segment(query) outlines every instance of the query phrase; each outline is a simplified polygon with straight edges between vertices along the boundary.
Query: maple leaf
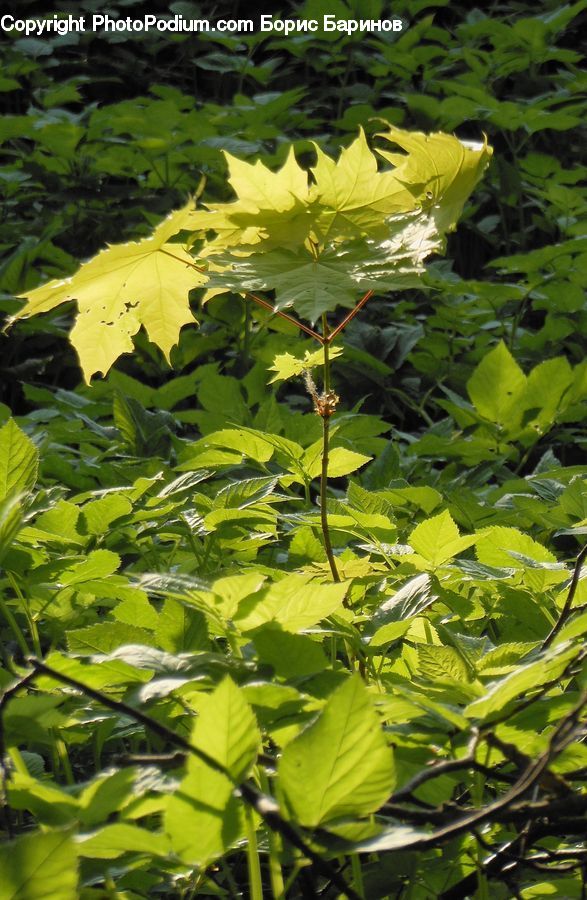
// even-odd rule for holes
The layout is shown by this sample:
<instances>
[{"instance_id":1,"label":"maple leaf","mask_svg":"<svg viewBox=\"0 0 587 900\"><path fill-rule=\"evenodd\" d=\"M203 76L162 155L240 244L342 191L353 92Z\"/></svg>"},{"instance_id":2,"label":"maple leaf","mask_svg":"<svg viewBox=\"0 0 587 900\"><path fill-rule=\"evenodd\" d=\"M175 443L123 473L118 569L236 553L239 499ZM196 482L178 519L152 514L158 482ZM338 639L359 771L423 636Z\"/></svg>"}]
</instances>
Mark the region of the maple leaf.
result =
<instances>
[{"instance_id":1,"label":"maple leaf","mask_svg":"<svg viewBox=\"0 0 587 900\"><path fill-rule=\"evenodd\" d=\"M347 148L342 150L337 162L328 157L316 144L317 162L312 171L315 182L310 192L311 199L318 201L322 208L316 218L313 228L316 240L320 243L368 234L382 234L385 230L385 218L390 215L415 210L419 192L414 192L399 179L395 171L379 172L376 158L368 146L365 134L361 128L358 138Z\"/></svg>"},{"instance_id":2,"label":"maple leaf","mask_svg":"<svg viewBox=\"0 0 587 900\"><path fill-rule=\"evenodd\" d=\"M185 207L172 213L158 225L151 236L140 241L108 246L80 268L72 277L54 280L21 296L28 301L11 321L48 311L67 301L77 300L79 312L69 338L77 351L87 383L97 371L105 374L120 354L133 350L132 336L144 325L150 339L160 347L168 360L173 346L177 343L181 326L195 321L189 307L188 294L191 289L202 285L207 277L195 268L194 259L180 244L168 241L181 230L192 228L195 202L190 201Z\"/></svg>"},{"instance_id":3,"label":"maple leaf","mask_svg":"<svg viewBox=\"0 0 587 900\"><path fill-rule=\"evenodd\" d=\"M228 253L214 260L222 271L210 274L210 287L239 293L257 291L275 291L275 310L293 307L298 314L313 324L324 314L340 306L351 308L356 304L358 294L371 289L397 289L417 286L425 258L441 244L430 217L415 213L411 217L399 216L394 220L395 230L385 241L379 241L366 238L330 244L318 254L314 254L305 247L254 253L243 257Z\"/></svg>"},{"instance_id":4,"label":"maple leaf","mask_svg":"<svg viewBox=\"0 0 587 900\"><path fill-rule=\"evenodd\" d=\"M313 220L313 213L309 196L308 172L299 167L292 147L285 163L277 172L273 172L260 161L250 163L240 160L225 152L229 173L229 181L238 199L229 203L219 204L195 214L197 225L205 231L212 230L216 232L216 237L210 240L202 252L204 256L211 256L230 247L238 246L244 248L262 243L265 248L295 246L304 242L309 235Z\"/></svg>"},{"instance_id":5,"label":"maple leaf","mask_svg":"<svg viewBox=\"0 0 587 900\"><path fill-rule=\"evenodd\" d=\"M425 134L391 127L388 131L377 136L404 149L407 154L378 150L379 155L394 165L396 177L419 196L425 209L429 209L440 235L452 230L462 212L464 204L481 177L490 160L493 151L485 139L483 143L462 141L451 135L441 133Z\"/></svg>"}]
</instances>

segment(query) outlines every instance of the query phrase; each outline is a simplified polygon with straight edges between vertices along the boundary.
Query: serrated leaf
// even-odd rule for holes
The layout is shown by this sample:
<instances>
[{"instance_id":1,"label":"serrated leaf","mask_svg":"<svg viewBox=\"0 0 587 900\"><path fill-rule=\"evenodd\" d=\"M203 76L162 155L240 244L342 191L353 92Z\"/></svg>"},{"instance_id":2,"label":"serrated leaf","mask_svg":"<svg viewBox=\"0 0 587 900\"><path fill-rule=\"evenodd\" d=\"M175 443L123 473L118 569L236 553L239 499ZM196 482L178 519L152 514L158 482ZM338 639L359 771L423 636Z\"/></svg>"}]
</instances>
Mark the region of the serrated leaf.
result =
<instances>
[{"instance_id":1,"label":"serrated leaf","mask_svg":"<svg viewBox=\"0 0 587 900\"><path fill-rule=\"evenodd\" d=\"M109 246L87 262L70 278L54 280L22 296L28 303L15 315L14 320L48 311L67 301L77 300L79 312L70 336L71 341L78 353L86 381L98 372L106 374L119 355L133 350L132 337L143 324L151 341L157 344L168 359L171 349L177 343L181 326L195 321L189 309L188 295L190 290L205 283L206 277L194 267L194 259L180 244L170 243L169 239L183 229L192 227L195 204L191 201L181 209L170 214L149 237L137 242Z\"/></svg>"},{"instance_id":2,"label":"serrated leaf","mask_svg":"<svg viewBox=\"0 0 587 900\"><path fill-rule=\"evenodd\" d=\"M112 623L99 623L81 628L68 630L67 639L68 648L71 652L82 655L106 654L124 645L131 645L140 641L146 644L155 644L154 636L148 631L135 625L130 625L119 622Z\"/></svg>"},{"instance_id":3,"label":"serrated leaf","mask_svg":"<svg viewBox=\"0 0 587 900\"><path fill-rule=\"evenodd\" d=\"M476 542L476 535L461 537L457 527L449 512L445 510L440 514L421 523L412 531L409 537L409 544L415 551L434 567L439 566L451 559Z\"/></svg>"},{"instance_id":4,"label":"serrated leaf","mask_svg":"<svg viewBox=\"0 0 587 900\"><path fill-rule=\"evenodd\" d=\"M211 768L191 755L187 765L187 773L178 790L170 799L165 814L165 829L171 840L173 850L185 861L202 865L221 855L239 838L242 831L242 811L233 793L233 782L225 775ZM202 698L192 738L193 745L206 753L227 769L237 783L245 777L257 754L261 739L256 720L242 693L229 678L225 678L212 694Z\"/></svg>"},{"instance_id":5,"label":"serrated leaf","mask_svg":"<svg viewBox=\"0 0 587 900\"><path fill-rule=\"evenodd\" d=\"M580 654L580 647L557 647L538 659L524 666L518 666L515 671L500 680L490 684L485 695L469 704L465 710L465 715L485 721L504 710L517 697L523 696L560 677L570 662Z\"/></svg>"},{"instance_id":6,"label":"serrated leaf","mask_svg":"<svg viewBox=\"0 0 587 900\"><path fill-rule=\"evenodd\" d=\"M269 383L273 383L277 381L284 380L301 375L305 370L324 365L324 351L320 349L314 352L306 351L304 357L296 357L289 353L277 355L274 360L270 370L276 373L271 379ZM328 350L330 360L340 357L344 348L330 345Z\"/></svg>"},{"instance_id":7,"label":"serrated leaf","mask_svg":"<svg viewBox=\"0 0 587 900\"><path fill-rule=\"evenodd\" d=\"M311 170L316 182L311 191L311 197L319 202L323 209L312 226L317 242L324 243L330 238L353 237L367 233L385 233L384 219L393 214L415 210L417 193L411 191L397 171L378 172L376 158L368 146L364 132L361 128L359 136L342 152L336 162L329 157L316 145L317 162Z\"/></svg>"},{"instance_id":8,"label":"serrated leaf","mask_svg":"<svg viewBox=\"0 0 587 900\"><path fill-rule=\"evenodd\" d=\"M120 565L120 557L111 551L107 550L95 550L90 553L86 559L67 568L60 573L60 582L64 585L76 585L96 579L102 578L112 574L117 570Z\"/></svg>"},{"instance_id":9,"label":"serrated leaf","mask_svg":"<svg viewBox=\"0 0 587 900\"><path fill-rule=\"evenodd\" d=\"M291 307L302 317L314 323L325 313L340 306L351 308L367 290L401 289L417 287L419 274L423 271L423 260L440 246L428 219L423 216L413 216L409 220L403 217L388 227L390 238L377 242L365 240L329 245L317 255L308 248L260 250L243 257L228 253L216 258L215 263L221 270L210 275L210 286L236 292L275 291L275 310Z\"/></svg>"},{"instance_id":10,"label":"serrated leaf","mask_svg":"<svg viewBox=\"0 0 587 900\"><path fill-rule=\"evenodd\" d=\"M252 638L260 660L272 666L278 676L286 678L305 676L322 671L327 667L327 661L323 651L321 645L305 635L292 634L278 629L272 626L266 626L254 632Z\"/></svg>"},{"instance_id":11,"label":"serrated leaf","mask_svg":"<svg viewBox=\"0 0 587 900\"><path fill-rule=\"evenodd\" d=\"M129 499L121 494L112 494L89 502L85 504L82 510L83 521L85 525L85 533L94 535L98 535L107 533L112 523L118 519L129 514L132 510L132 505Z\"/></svg>"},{"instance_id":12,"label":"serrated leaf","mask_svg":"<svg viewBox=\"0 0 587 900\"><path fill-rule=\"evenodd\" d=\"M17 425L11 417L0 430L0 501L4 500L11 495L28 491L34 486L37 477L38 463L38 452L34 444L28 437Z\"/></svg>"},{"instance_id":13,"label":"serrated leaf","mask_svg":"<svg viewBox=\"0 0 587 900\"><path fill-rule=\"evenodd\" d=\"M342 447L334 447L329 451L328 472L329 477L342 477L356 471L373 458ZM301 462L308 477L312 479L320 475L322 463L322 440L308 447Z\"/></svg>"},{"instance_id":14,"label":"serrated leaf","mask_svg":"<svg viewBox=\"0 0 587 900\"><path fill-rule=\"evenodd\" d=\"M351 676L331 695L319 717L284 749L278 770L281 791L293 818L304 826L313 827L344 816L365 816L377 810L389 796L395 784L393 755L385 739L369 695L359 677Z\"/></svg>"},{"instance_id":15,"label":"serrated leaf","mask_svg":"<svg viewBox=\"0 0 587 900\"><path fill-rule=\"evenodd\" d=\"M348 589L347 584L323 584L311 580L309 576L292 574L275 583L263 588L255 594L243 600L234 617L235 624L245 633L270 622L280 625L287 632L297 632L313 626L339 609Z\"/></svg>"},{"instance_id":16,"label":"serrated leaf","mask_svg":"<svg viewBox=\"0 0 587 900\"><path fill-rule=\"evenodd\" d=\"M418 673L423 676L433 681L445 679L461 682L469 680L469 672L463 658L453 647L441 646L434 646L427 644L419 644L417 649L418 657Z\"/></svg>"},{"instance_id":17,"label":"serrated leaf","mask_svg":"<svg viewBox=\"0 0 587 900\"><path fill-rule=\"evenodd\" d=\"M0 900L48 900L75 900L79 897L78 890L77 857L70 833L62 831L51 831L44 833L39 832L21 837L0 847Z\"/></svg>"},{"instance_id":18,"label":"serrated leaf","mask_svg":"<svg viewBox=\"0 0 587 900\"><path fill-rule=\"evenodd\" d=\"M486 565L498 567L524 568L524 562L518 556L525 557L538 562L553 564L558 563L556 557L552 552L529 536L512 527L500 526L493 526L480 533L476 543L476 553L480 562Z\"/></svg>"}]
</instances>

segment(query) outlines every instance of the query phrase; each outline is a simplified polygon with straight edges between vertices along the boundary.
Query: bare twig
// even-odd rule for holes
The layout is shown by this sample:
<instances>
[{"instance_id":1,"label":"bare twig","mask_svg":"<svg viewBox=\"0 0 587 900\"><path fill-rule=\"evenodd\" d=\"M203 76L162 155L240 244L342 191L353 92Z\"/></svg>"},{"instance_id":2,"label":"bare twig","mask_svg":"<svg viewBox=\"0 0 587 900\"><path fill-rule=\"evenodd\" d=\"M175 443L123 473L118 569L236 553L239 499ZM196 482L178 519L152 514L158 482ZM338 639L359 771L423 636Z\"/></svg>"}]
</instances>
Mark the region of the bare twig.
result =
<instances>
[{"instance_id":1,"label":"bare twig","mask_svg":"<svg viewBox=\"0 0 587 900\"><path fill-rule=\"evenodd\" d=\"M326 338L326 343L331 343L356 315L371 297L375 291L369 290L352 310Z\"/></svg>"},{"instance_id":2,"label":"bare twig","mask_svg":"<svg viewBox=\"0 0 587 900\"><path fill-rule=\"evenodd\" d=\"M549 647L571 614L573 601L576 593L580 578L582 566L587 554L587 545L585 545L577 556L569 589L565 602L558 618L542 645L542 650Z\"/></svg>"},{"instance_id":3,"label":"bare twig","mask_svg":"<svg viewBox=\"0 0 587 900\"><path fill-rule=\"evenodd\" d=\"M276 309L273 305L254 294L247 292L246 297L252 300L259 305L289 322L322 344L325 342L321 335L292 316L280 310Z\"/></svg>"}]
</instances>

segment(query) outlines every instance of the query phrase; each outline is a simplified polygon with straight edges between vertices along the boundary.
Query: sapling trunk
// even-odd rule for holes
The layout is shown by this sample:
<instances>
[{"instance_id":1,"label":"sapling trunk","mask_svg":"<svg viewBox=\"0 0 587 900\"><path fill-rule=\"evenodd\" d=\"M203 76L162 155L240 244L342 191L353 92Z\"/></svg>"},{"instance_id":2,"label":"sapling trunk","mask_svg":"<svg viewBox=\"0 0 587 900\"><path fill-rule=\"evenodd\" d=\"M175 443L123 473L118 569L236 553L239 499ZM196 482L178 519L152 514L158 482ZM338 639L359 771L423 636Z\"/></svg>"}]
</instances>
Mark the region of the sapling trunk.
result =
<instances>
[{"instance_id":1,"label":"sapling trunk","mask_svg":"<svg viewBox=\"0 0 587 900\"><path fill-rule=\"evenodd\" d=\"M323 332L323 357L324 361L323 380L323 392L322 397L315 397L315 406L317 413L321 416L323 425L323 443L320 488L320 505L321 525L325 550L334 582L341 582L332 548L329 528L327 508L328 469L329 457L329 428L330 418L333 413L338 398L330 389L330 365L327 314L323 314L322 320Z\"/></svg>"}]
</instances>

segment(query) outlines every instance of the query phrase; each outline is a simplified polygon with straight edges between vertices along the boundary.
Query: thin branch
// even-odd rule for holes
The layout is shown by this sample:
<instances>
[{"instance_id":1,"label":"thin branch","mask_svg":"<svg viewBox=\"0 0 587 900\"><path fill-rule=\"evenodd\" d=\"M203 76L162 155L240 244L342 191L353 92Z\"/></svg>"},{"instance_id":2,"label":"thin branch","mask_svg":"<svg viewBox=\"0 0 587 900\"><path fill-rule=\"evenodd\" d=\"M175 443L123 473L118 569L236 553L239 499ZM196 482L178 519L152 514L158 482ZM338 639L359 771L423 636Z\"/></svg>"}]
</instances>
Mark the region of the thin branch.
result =
<instances>
[{"instance_id":1,"label":"thin branch","mask_svg":"<svg viewBox=\"0 0 587 900\"><path fill-rule=\"evenodd\" d=\"M282 311L275 308L270 302L266 301L254 294L247 292L246 297L251 299L259 305L292 324L319 342L321 345L325 343L321 335L292 316Z\"/></svg>"},{"instance_id":2,"label":"thin branch","mask_svg":"<svg viewBox=\"0 0 587 900\"><path fill-rule=\"evenodd\" d=\"M331 343L337 336L348 324L352 320L371 297L375 291L369 290L351 311L327 337L327 343Z\"/></svg>"},{"instance_id":3,"label":"thin branch","mask_svg":"<svg viewBox=\"0 0 587 900\"><path fill-rule=\"evenodd\" d=\"M561 721L554 731L547 749L523 771L518 779L503 796L482 808L470 811L469 814L438 829L430 834L422 836L401 847L402 851L412 851L438 845L455 836L471 830L483 822L496 820L503 812L508 817L510 808L530 790L539 783L549 764L574 738L582 712L587 702L587 691L584 691L576 705L572 709ZM528 815L528 804L523 812ZM566 797L564 801L568 805L570 798Z\"/></svg>"},{"instance_id":4,"label":"thin branch","mask_svg":"<svg viewBox=\"0 0 587 900\"><path fill-rule=\"evenodd\" d=\"M542 649L547 649L551 644L571 614L572 606L579 582L583 563L587 555L587 545L585 545L577 556L571 581L566 599L560 614L558 618L542 645Z\"/></svg>"}]
</instances>

